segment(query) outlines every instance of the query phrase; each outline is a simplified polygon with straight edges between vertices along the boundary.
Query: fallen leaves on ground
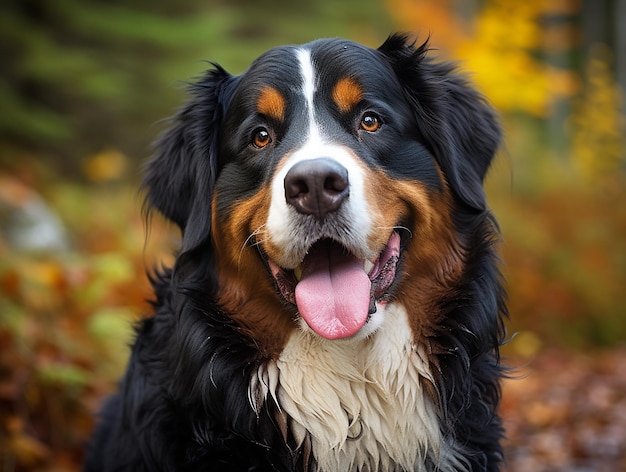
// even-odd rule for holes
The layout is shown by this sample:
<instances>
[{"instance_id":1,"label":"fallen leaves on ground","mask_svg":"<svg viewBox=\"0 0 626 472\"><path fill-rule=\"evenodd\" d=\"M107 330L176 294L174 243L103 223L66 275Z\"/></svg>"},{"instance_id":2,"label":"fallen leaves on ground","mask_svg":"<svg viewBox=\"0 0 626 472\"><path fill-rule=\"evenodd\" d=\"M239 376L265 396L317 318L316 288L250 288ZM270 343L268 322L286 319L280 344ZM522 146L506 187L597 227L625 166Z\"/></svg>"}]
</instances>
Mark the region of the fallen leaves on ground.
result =
<instances>
[{"instance_id":1,"label":"fallen leaves on ground","mask_svg":"<svg viewBox=\"0 0 626 472\"><path fill-rule=\"evenodd\" d=\"M597 353L584 353L561 350L546 350L525 365L520 365L512 374L516 378L505 381L501 411L507 432L507 472L614 472L626 470L626 356L626 347L610 351Z\"/></svg>"}]
</instances>

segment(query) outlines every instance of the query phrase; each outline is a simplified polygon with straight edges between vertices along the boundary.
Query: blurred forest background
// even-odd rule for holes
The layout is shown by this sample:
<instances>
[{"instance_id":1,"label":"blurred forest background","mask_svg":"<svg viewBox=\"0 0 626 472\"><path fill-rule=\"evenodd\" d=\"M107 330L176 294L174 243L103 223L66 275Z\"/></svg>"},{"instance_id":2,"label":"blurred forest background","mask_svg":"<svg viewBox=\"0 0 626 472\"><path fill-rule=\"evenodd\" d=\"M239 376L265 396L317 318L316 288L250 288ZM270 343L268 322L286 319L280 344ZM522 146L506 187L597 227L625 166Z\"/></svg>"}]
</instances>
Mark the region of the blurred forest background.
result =
<instances>
[{"instance_id":1,"label":"blurred forest background","mask_svg":"<svg viewBox=\"0 0 626 472\"><path fill-rule=\"evenodd\" d=\"M138 188L142 162L150 155L150 144L163 128L161 119L172 114L184 99L184 84L207 68L206 60L218 62L232 73L240 73L262 51L279 44L305 42L323 36L343 36L376 48L392 30L408 31L430 40L439 57L457 60L501 113L507 141L487 181L490 203L502 225L504 273L508 281L513 339L504 351L516 378L505 383L502 411L508 431L507 454L509 471L626 471L626 295L626 161L624 101L626 86L626 0L379 0L189 0L89 0L4 0L0 6L0 46L2 65L0 85L0 471L79 471L83 448L93 425L93 413L125 367L133 320L149 312L146 269L170 258L178 237L164 222L155 220L149 235L144 225Z\"/></svg>"}]
</instances>

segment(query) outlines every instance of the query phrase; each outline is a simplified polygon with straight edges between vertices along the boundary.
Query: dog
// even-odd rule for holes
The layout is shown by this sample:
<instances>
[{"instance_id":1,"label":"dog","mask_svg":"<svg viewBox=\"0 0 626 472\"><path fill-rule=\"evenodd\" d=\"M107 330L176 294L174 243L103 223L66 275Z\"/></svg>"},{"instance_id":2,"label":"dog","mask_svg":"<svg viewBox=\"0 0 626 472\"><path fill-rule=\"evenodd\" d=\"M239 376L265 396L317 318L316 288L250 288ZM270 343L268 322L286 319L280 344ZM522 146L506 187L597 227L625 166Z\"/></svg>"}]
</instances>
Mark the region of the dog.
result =
<instances>
[{"instance_id":1,"label":"dog","mask_svg":"<svg viewBox=\"0 0 626 472\"><path fill-rule=\"evenodd\" d=\"M506 305L497 247L500 238L497 223L487 206L482 182L502 140L496 113L452 64L431 58L428 41L419 44L407 35L393 34L376 50L343 39L322 39L300 46L277 47L263 54L242 75L232 76L216 63L190 88L190 98L158 141L144 178L147 213L158 211L181 229L181 245L174 264L152 274L154 315L139 323L127 371L116 394L107 401L88 450L85 471L495 471L501 468L503 427L497 410L503 373L498 350L505 338Z\"/></svg>"}]
</instances>

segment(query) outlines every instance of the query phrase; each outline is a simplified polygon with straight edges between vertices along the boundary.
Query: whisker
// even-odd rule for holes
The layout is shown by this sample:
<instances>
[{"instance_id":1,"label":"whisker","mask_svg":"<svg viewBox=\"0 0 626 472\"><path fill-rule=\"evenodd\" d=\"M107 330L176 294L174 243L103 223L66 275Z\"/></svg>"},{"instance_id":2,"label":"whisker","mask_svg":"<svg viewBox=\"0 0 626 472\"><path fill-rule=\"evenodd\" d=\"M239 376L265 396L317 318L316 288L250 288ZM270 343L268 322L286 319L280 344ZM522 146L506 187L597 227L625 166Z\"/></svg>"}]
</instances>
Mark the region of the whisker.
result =
<instances>
[{"instance_id":1,"label":"whisker","mask_svg":"<svg viewBox=\"0 0 626 472\"><path fill-rule=\"evenodd\" d=\"M396 226L393 228L399 230L403 230L409 233L410 238L413 238L413 233L408 227L402 226Z\"/></svg>"},{"instance_id":2,"label":"whisker","mask_svg":"<svg viewBox=\"0 0 626 472\"><path fill-rule=\"evenodd\" d=\"M250 245L250 247L254 247L258 246L266 241L266 239L258 239Z\"/></svg>"},{"instance_id":3,"label":"whisker","mask_svg":"<svg viewBox=\"0 0 626 472\"><path fill-rule=\"evenodd\" d=\"M264 230L265 224L263 224L254 230L247 238L244 242L242 246L242 249L245 248L245 247L252 238L257 235L262 231ZM253 243L252 246L256 244L257 243Z\"/></svg>"},{"instance_id":4,"label":"whisker","mask_svg":"<svg viewBox=\"0 0 626 472\"><path fill-rule=\"evenodd\" d=\"M411 238L413 238L413 232L407 227L397 225L399 226L392 226L388 227L384 226L378 226L375 228L382 230L387 230L391 229L396 230L402 230L408 232Z\"/></svg>"},{"instance_id":5,"label":"whisker","mask_svg":"<svg viewBox=\"0 0 626 472\"><path fill-rule=\"evenodd\" d=\"M247 246L252 247L257 246L265 240L255 240L250 244L251 240L260 233L264 231L265 223L254 230L246 239L243 243L240 249L238 258L237 263L237 267L239 271L241 264L241 260L243 256L244 251Z\"/></svg>"}]
</instances>

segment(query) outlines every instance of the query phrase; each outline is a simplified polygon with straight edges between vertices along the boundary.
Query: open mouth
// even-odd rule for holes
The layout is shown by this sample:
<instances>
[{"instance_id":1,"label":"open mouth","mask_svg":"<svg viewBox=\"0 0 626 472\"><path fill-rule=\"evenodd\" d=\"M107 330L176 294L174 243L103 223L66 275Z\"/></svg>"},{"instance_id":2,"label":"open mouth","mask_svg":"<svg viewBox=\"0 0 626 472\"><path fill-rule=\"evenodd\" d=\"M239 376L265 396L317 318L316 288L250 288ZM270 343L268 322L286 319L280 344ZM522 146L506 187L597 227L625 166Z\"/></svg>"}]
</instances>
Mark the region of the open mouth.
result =
<instances>
[{"instance_id":1,"label":"open mouth","mask_svg":"<svg viewBox=\"0 0 626 472\"><path fill-rule=\"evenodd\" d=\"M375 260L364 260L356 258L341 244L331 239L321 239L312 245L300 265L294 270L283 269L268 258L268 265L280 292L286 301L297 306L300 315L314 332L328 339L346 338L354 335L366 324L372 314L376 312L376 302L384 300L396 276L396 270L400 254L400 236L394 231L383 249Z\"/></svg>"}]
</instances>

